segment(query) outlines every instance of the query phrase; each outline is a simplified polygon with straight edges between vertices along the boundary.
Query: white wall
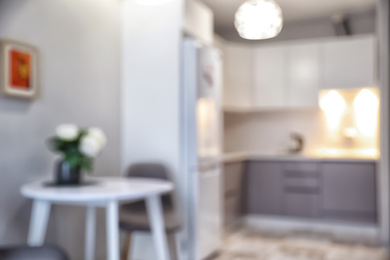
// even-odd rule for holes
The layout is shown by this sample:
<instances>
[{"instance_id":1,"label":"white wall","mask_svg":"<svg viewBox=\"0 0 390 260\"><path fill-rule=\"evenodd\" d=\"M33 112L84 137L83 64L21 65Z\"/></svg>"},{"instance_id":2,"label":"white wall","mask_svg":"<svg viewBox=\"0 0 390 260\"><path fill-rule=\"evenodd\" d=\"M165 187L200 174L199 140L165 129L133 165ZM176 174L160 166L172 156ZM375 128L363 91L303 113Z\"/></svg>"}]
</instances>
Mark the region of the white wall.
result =
<instances>
[{"instance_id":1,"label":"white wall","mask_svg":"<svg viewBox=\"0 0 390 260\"><path fill-rule=\"evenodd\" d=\"M225 129L224 138L225 152L238 152L243 151L247 152L268 153L276 153L280 150L288 148L289 142L289 136L291 132L297 132L305 136L306 150L313 150L324 145L326 138L326 122L324 116L320 110L310 109L309 110L287 111L273 111L249 114L225 114Z\"/></svg>"},{"instance_id":2,"label":"white wall","mask_svg":"<svg viewBox=\"0 0 390 260\"><path fill-rule=\"evenodd\" d=\"M101 126L108 136L108 145L96 162L95 167L95 175L119 175L120 167L119 127L120 53L120 14L118 1L89 0L0 0L0 38L9 38L36 45L40 52L40 83L41 93L38 99L33 101L19 100L0 96L0 244L21 243L26 241L31 201L22 198L19 193L20 186L37 179L52 176L55 157L46 147L45 140L54 133L55 128L59 123L72 122L84 126ZM54 207L47 242L64 246L71 255L74 260L83 259L84 233L84 208ZM105 249L104 229L98 229L98 255L103 257ZM104 222L99 218L98 225L104 227Z\"/></svg>"},{"instance_id":3,"label":"white wall","mask_svg":"<svg viewBox=\"0 0 390 260\"><path fill-rule=\"evenodd\" d=\"M227 44L225 40L220 36L216 34L214 34L213 39L213 46L216 48L220 49L222 52L223 54L225 47L226 43Z\"/></svg>"},{"instance_id":4,"label":"white wall","mask_svg":"<svg viewBox=\"0 0 390 260\"><path fill-rule=\"evenodd\" d=\"M122 112L122 171L126 170L131 163L141 161L156 161L165 163L176 177L179 173L179 119L180 93L179 84L180 76L179 72L182 11L183 5L181 0L173 0L165 4L156 6L141 6L131 1L124 1L122 7L123 30L122 45L122 88L121 92ZM147 257L148 252L153 252L153 242L141 243L140 255L138 259L155 259Z\"/></svg>"}]
</instances>

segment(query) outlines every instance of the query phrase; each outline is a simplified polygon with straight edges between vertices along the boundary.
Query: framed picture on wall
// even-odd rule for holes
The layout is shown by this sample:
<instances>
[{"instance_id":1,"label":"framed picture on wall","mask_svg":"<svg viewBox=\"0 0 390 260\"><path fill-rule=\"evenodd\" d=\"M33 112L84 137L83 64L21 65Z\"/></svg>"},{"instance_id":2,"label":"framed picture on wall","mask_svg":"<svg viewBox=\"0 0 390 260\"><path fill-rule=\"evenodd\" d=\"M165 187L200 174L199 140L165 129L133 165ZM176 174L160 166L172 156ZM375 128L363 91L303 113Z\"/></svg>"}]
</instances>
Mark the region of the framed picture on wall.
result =
<instances>
[{"instance_id":1,"label":"framed picture on wall","mask_svg":"<svg viewBox=\"0 0 390 260\"><path fill-rule=\"evenodd\" d=\"M12 40L1 40L1 52L2 62L1 71L2 69L1 78L1 88L4 95L29 99L35 99L38 94L38 49L31 45Z\"/></svg>"}]
</instances>

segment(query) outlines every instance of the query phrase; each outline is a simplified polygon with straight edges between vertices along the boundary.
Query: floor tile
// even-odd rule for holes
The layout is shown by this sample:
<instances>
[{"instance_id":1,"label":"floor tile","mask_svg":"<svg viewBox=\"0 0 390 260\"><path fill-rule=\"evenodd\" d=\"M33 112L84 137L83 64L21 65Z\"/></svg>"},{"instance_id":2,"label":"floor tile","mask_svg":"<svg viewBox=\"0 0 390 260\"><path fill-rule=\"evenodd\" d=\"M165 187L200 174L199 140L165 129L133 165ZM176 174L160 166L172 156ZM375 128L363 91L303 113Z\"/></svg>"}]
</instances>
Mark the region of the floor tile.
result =
<instances>
[{"instance_id":1,"label":"floor tile","mask_svg":"<svg viewBox=\"0 0 390 260\"><path fill-rule=\"evenodd\" d=\"M374 246L348 243L338 243L332 240L330 235L323 233L309 233L281 234L263 233L252 230L240 230L240 231L227 235L222 253L214 260L389 260L389 255L387 250Z\"/></svg>"}]
</instances>

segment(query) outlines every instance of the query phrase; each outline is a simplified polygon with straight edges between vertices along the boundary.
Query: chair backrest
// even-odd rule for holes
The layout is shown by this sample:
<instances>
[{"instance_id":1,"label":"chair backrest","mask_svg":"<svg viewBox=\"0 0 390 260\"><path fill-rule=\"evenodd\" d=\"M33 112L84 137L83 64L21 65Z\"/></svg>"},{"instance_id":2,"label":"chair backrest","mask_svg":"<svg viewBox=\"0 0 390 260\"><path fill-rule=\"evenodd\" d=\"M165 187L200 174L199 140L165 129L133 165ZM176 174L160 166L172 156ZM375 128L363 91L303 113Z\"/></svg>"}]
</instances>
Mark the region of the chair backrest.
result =
<instances>
[{"instance_id":1,"label":"chair backrest","mask_svg":"<svg viewBox=\"0 0 390 260\"><path fill-rule=\"evenodd\" d=\"M151 178L167 180L171 180L171 177L168 171L164 165L157 163L138 163L131 165L128 171L128 177L134 177Z\"/></svg>"},{"instance_id":2,"label":"chair backrest","mask_svg":"<svg viewBox=\"0 0 390 260\"><path fill-rule=\"evenodd\" d=\"M172 181L172 179L170 173L166 167L162 164L158 163L136 163L132 165L131 165L127 173L128 178L134 177L145 178L151 178ZM163 206L175 208L174 197L173 192L162 196L162 200Z\"/></svg>"}]
</instances>

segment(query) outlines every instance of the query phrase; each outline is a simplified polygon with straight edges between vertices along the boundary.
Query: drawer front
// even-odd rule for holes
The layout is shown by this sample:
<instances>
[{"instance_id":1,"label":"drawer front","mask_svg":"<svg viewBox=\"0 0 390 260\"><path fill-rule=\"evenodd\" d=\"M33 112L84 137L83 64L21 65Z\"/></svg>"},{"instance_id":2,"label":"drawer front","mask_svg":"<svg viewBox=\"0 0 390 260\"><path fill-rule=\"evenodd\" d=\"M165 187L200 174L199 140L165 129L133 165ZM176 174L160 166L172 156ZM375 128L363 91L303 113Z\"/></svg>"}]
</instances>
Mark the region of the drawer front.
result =
<instances>
[{"instance_id":1,"label":"drawer front","mask_svg":"<svg viewBox=\"0 0 390 260\"><path fill-rule=\"evenodd\" d=\"M319 171L319 164L316 162L287 162L289 163L284 163L284 171L288 173L290 172L293 173L300 173L305 174L305 173L310 175L311 174L318 173Z\"/></svg>"},{"instance_id":2,"label":"drawer front","mask_svg":"<svg viewBox=\"0 0 390 260\"><path fill-rule=\"evenodd\" d=\"M311 171L313 172L307 171L284 171L284 176L287 178L291 177L292 178L313 178L317 179L321 178L320 172L316 171Z\"/></svg>"},{"instance_id":3,"label":"drawer front","mask_svg":"<svg viewBox=\"0 0 390 260\"><path fill-rule=\"evenodd\" d=\"M294 193L293 193L286 193L285 206L285 214L288 216L298 217L315 218L319 216L319 208L320 196L317 194Z\"/></svg>"},{"instance_id":4,"label":"drawer front","mask_svg":"<svg viewBox=\"0 0 390 260\"><path fill-rule=\"evenodd\" d=\"M319 194L321 189L321 185L319 167L318 163L314 162L293 162L289 163L284 163L284 192L288 193Z\"/></svg>"},{"instance_id":5,"label":"drawer front","mask_svg":"<svg viewBox=\"0 0 390 260\"><path fill-rule=\"evenodd\" d=\"M319 179L317 178L309 178L285 177L284 180L284 188L285 192L294 192L313 193L319 193L321 184Z\"/></svg>"}]
</instances>

